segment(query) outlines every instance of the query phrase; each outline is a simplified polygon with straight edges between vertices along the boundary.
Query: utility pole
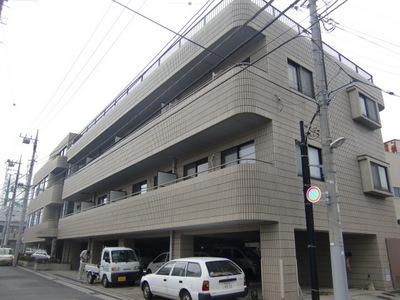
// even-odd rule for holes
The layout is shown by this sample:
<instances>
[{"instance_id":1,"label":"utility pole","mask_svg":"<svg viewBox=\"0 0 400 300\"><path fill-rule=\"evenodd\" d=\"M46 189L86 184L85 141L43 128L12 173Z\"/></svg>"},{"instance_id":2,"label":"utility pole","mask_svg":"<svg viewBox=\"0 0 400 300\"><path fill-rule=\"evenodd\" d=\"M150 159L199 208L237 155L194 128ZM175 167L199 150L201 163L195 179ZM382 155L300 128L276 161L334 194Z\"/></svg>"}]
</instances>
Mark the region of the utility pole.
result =
<instances>
[{"instance_id":1,"label":"utility pole","mask_svg":"<svg viewBox=\"0 0 400 300\"><path fill-rule=\"evenodd\" d=\"M11 174L8 174L7 187L5 193L3 204L5 206L9 205L8 204L9 198L8 199L9 195L9 191L11 182ZM8 173L8 169L7 167L7 171Z\"/></svg>"},{"instance_id":2,"label":"utility pole","mask_svg":"<svg viewBox=\"0 0 400 300\"><path fill-rule=\"evenodd\" d=\"M349 298L346 269L345 268L345 259L341 224L337 188L337 179L333 155L333 147L330 131L330 124L328 110L329 100L328 87L325 69L324 57L319 19L317 13L316 0L309 0L310 17L315 69L317 92L317 99L320 111L320 127L322 150L323 171L327 192L327 208L330 248L331 261L334 296L336 300L348 300Z\"/></svg>"},{"instance_id":3,"label":"utility pole","mask_svg":"<svg viewBox=\"0 0 400 300\"><path fill-rule=\"evenodd\" d=\"M21 216L17 238L15 250L15 256L13 262L13 266L15 267L17 263L20 250L22 241L22 237L24 228L26 215L28 200L31 186L31 182L36 153L37 148L38 136L38 132L37 130L36 137L34 140L32 156L29 169L27 176L26 182L25 191ZM23 137L23 143L25 143L29 144L32 139L31 137L30 139L25 137L24 139Z\"/></svg>"},{"instance_id":4,"label":"utility pole","mask_svg":"<svg viewBox=\"0 0 400 300\"><path fill-rule=\"evenodd\" d=\"M308 146L307 137L304 132L304 122L300 120L300 128L301 140L299 144L301 155L302 168L303 188L303 192L305 208L307 235L308 251L310 271L311 281L311 290L312 300L320 300L319 291L318 276L317 271L316 248L316 243L314 227L313 209L312 205L314 205L308 200L306 195L308 190L311 186L311 181L308 151Z\"/></svg>"},{"instance_id":5,"label":"utility pole","mask_svg":"<svg viewBox=\"0 0 400 300\"><path fill-rule=\"evenodd\" d=\"M5 226L3 228L2 235L2 239L0 245L2 247L4 247L5 236L6 232L7 222L9 209L8 204L9 206L9 193L11 181L11 174L8 174L8 167L7 169L8 178L7 187L5 193L5 195L3 204L6 208L5 222Z\"/></svg>"},{"instance_id":6,"label":"utility pole","mask_svg":"<svg viewBox=\"0 0 400 300\"><path fill-rule=\"evenodd\" d=\"M13 195L11 201L10 201L8 206L6 222L5 226L4 235L2 246L5 247L8 245L8 242L10 230L12 219L13 210L15 202L18 184L20 170L21 162L21 156L18 164L18 168L16 177L13 191Z\"/></svg>"}]
</instances>

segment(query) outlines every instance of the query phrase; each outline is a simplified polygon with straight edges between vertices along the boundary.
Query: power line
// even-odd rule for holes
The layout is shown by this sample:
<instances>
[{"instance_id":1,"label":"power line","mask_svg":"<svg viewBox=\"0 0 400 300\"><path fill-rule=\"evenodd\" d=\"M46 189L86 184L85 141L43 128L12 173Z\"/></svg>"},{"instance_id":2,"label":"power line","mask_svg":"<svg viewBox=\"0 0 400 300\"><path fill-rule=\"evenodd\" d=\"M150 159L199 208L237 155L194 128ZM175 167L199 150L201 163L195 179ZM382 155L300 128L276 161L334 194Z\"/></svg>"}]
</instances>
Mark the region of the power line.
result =
<instances>
[{"instance_id":1,"label":"power line","mask_svg":"<svg viewBox=\"0 0 400 300\"><path fill-rule=\"evenodd\" d=\"M119 146L108 153L104 154L100 157L105 157L121 147L127 143L124 143ZM270 54L277 49L282 46L291 41L291 39L284 42L284 43L273 50L268 52L264 57ZM294 93L294 91L287 88L278 84L276 85L292 93ZM273 82L262 76L259 77L261 77L265 80L266 80L274 84L276 84L277 83ZM232 78L237 75L240 71L234 75L223 82L221 84ZM138 126L130 131L131 132L138 129L141 125L139 124ZM260 59L250 64L254 66L256 62L260 60ZM106 142L110 140L111 139L108 139L102 143L103 146ZM309 101L310 101L310 99L304 96L303 97L303 98ZM129 125L129 123L126 124L126 125L121 128L120 129L120 130ZM249 66L243 68L243 70L248 69ZM137 114L138 115L143 112L146 108ZM299 33L295 38L296 38L301 35ZM144 121L144 123L148 122L148 119ZM302 97L302 96L296 93L296 95ZM151 118L155 115L151 115L150 118ZM118 132L117 130L115 134L119 133ZM102 159L99 157L98 157L98 158ZM266 29L261 29L264 30ZM126 141L129 142L131 141Z\"/></svg>"},{"instance_id":2,"label":"power line","mask_svg":"<svg viewBox=\"0 0 400 300\"><path fill-rule=\"evenodd\" d=\"M100 25L103 21L105 17L108 13L112 5L112 3L110 3L110 4L106 11L88 39L73 63L60 83L50 98L47 102L46 102L44 110L43 108L32 122L36 122L41 115L45 110L51 102L69 75L83 53L88 46L94 35L100 26ZM65 93L64 93L62 97L58 100L54 106L58 104L61 100ZM50 109L49 112L45 115L44 119L48 116L51 111ZM103 39L100 43L100 44L104 41L104 37ZM71 85L66 89L68 90L71 86ZM76 81L76 76L75 78L73 81ZM89 59L93 56L94 55L92 55ZM81 73L79 72L78 76ZM96 51L98 48L97 46Z\"/></svg>"},{"instance_id":3,"label":"power line","mask_svg":"<svg viewBox=\"0 0 400 300\"><path fill-rule=\"evenodd\" d=\"M229 80L241 72L248 69L249 66L254 66L255 64L258 60L244 67L239 71L233 75L229 78L225 80L209 91L206 93L208 93L217 88L222 84ZM124 146L126 144L132 141L128 139L125 143L113 148L108 152L99 157L96 158L100 159L95 162L97 162L101 159L106 157L110 154ZM294 93L294 91L289 89L274 82L266 78L261 76L263 79L275 84L281 88L286 90L292 93ZM273 50L268 52L265 56L270 54L278 48L284 45L292 40L292 39L285 41L284 43ZM295 93L296 95L305 99L309 101L311 101L309 98ZM137 130L142 125L138 125L136 128L132 129L132 131L130 132ZM120 129L129 125L129 123L127 123L121 128ZM141 124L144 124L148 122L148 120L146 120ZM110 138L102 143L103 144L110 140ZM145 110L140 111L137 115L143 112ZM157 124L153 124L153 126L151 127L153 127ZM114 133L116 134L119 132L117 131ZM249 72L253 72L250 69ZM186 106L184 106L179 109L181 109ZM187 72L186 74L183 76L186 76ZM205 94L201 95L204 96ZM299 36L294 37L295 38ZM152 118L152 116L149 117Z\"/></svg>"},{"instance_id":4,"label":"power line","mask_svg":"<svg viewBox=\"0 0 400 300\"><path fill-rule=\"evenodd\" d=\"M112 48L121 36L124 31L128 26L134 18L133 16L110 46L105 53L96 64L80 85L75 89L75 91L69 99L62 106L57 113L53 113L51 118L45 125L52 121L58 114L72 99L78 92L97 68L102 61ZM122 15L124 11L122 10L120 14L109 29L103 38L98 45L91 54L89 58L68 87L59 100L56 104L57 104L61 101L82 72L99 48L111 31L119 19ZM147 1L147 0L141 5L143 6Z\"/></svg>"},{"instance_id":5,"label":"power line","mask_svg":"<svg viewBox=\"0 0 400 300\"><path fill-rule=\"evenodd\" d=\"M294 94L293 90L291 90L272 81L266 78L261 76L264 80L266 80ZM270 54L276 50L280 47L291 41L292 40L288 40L276 48L271 51L268 52L264 57ZM115 134L118 134L118 132L129 125L129 123L125 124L125 125L115 132ZM275 21L278 20L280 15L281 15L285 12L282 12L279 16L275 18L270 24L265 27L267 27ZM311 101L310 99L304 96L297 94L296 95L301 97L309 101ZM288 7L285 11L289 10L298 1L295 1L292 5ZM110 138L104 141L103 141L102 145L106 144L111 138L110 136ZM149 105L136 115L137 116L143 112ZM264 28L257 32L257 34L258 34L264 30L266 29ZM258 60L254 62L253 61L252 66L254 66L256 62L260 61ZM158 98L153 101L153 102L161 97L162 96L161 94ZM227 57L223 57L224 60L227 60ZM290 32L290 28L286 31L286 32ZM248 69L248 66L242 68L247 69ZM149 121L145 120L144 123L145 123ZM186 75L190 70L184 75L185 77ZM253 73L259 76L260 76L259 74ZM264 11L264 8L260 9ZM211 50L210 53L214 53ZM136 129L131 130L137 130L137 126ZM252 72L251 69L250 72ZM152 116L149 117L152 118ZM249 38L250 39L253 37Z\"/></svg>"}]
</instances>

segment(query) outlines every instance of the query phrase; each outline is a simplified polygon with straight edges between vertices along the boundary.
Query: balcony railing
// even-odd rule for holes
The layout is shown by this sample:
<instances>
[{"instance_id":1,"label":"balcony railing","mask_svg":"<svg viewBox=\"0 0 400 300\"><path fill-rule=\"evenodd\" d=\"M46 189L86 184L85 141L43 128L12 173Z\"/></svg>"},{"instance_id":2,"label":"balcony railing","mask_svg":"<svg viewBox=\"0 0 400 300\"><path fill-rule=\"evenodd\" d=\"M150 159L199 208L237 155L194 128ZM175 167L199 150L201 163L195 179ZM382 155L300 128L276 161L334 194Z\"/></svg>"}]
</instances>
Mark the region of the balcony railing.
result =
<instances>
[{"instance_id":1,"label":"balcony railing","mask_svg":"<svg viewBox=\"0 0 400 300\"><path fill-rule=\"evenodd\" d=\"M222 0L199 21L193 26L185 32L173 38L163 49L168 49L160 55L155 57L148 65L131 83L108 104L104 110L100 113L76 136L72 143L76 142L87 132L121 100L133 90L148 76L155 70L171 55L207 24L211 20L221 12L224 8L230 4L233 0ZM373 76L370 74L347 58L328 45L324 43L324 50L334 57L371 82L373 82ZM282 15L277 19L290 27L298 33L302 35L309 36L310 32L292 19L285 15ZM275 17L279 15L281 11L269 5L266 9L268 13ZM262 8L265 4L265 1L261 0L252 0L257 5Z\"/></svg>"},{"instance_id":2,"label":"balcony railing","mask_svg":"<svg viewBox=\"0 0 400 300\"><path fill-rule=\"evenodd\" d=\"M192 179L221 169L236 162L237 164L244 163L248 164L250 163L271 164L273 163L251 158L243 158L241 159L233 160L226 163L211 167L206 170L197 173L189 174L191 175L181 177L171 181L163 183L163 184L152 187L147 187L146 192L141 192L143 191L127 194L121 197L113 199L101 204L91 206L83 209L77 210L72 213L61 216L64 218L79 213L90 210L100 207L129 198L150 192L166 186L172 185L183 181Z\"/></svg>"}]
</instances>

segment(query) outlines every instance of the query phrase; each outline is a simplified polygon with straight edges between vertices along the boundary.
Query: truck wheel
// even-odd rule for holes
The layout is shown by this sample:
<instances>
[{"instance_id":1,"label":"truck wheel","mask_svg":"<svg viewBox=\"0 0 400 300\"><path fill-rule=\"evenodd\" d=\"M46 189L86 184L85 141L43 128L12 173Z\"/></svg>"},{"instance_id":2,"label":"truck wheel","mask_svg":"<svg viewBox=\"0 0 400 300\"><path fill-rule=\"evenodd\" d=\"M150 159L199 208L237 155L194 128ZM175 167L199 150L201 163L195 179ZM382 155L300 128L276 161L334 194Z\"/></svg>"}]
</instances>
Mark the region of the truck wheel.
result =
<instances>
[{"instance_id":1,"label":"truck wheel","mask_svg":"<svg viewBox=\"0 0 400 300\"><path fill-rule=\"evenodd\" d=\"M87 273L87 281L89 284L93 284L95 276L90 273Z\"/></svg>"},{"instance_id":2,"label":"truck wheel","mask_svg":"<svg viewBox=\"0 0 400 300\"><path fill-rule=\"evenodd\" d=\"M109 282L106 275L103 275L102 281L102 285L106 288L110 287L109 286Z\"/></svg>"},{"instance_id":3,"label":"truck wheel","mask_svg":"<svg viewBox=\"0 0 400 300\"><path fill-rule=\"evenodd\" d=\"M145 299L152 299L153 295L151 292L149 285L146 281L143 285L142 291L143 289L143 295Z\"/></svg>"}]
</instances>

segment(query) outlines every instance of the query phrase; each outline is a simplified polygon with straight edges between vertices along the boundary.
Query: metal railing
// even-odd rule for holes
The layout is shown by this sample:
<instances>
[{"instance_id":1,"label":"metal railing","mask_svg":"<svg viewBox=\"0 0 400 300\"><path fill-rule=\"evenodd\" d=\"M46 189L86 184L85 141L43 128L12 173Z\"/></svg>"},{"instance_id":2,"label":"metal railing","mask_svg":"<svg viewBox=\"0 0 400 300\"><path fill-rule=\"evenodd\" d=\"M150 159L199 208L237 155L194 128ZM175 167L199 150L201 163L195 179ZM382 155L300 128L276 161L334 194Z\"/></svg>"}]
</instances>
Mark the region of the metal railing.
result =
<instances>
[{"instance_id":1,"label":"metal railing","mask_svg":"<svg viewBox=\"0 0 400 300\"><path fill-rule=\"evenodd\" d=\"M199 21L186 32L184 34L184 38L179 36L172 40L167 50L158 57L155 57L154 62L134 79L131 83L108 104L105 109L94 118L73 140L72 145L76 142L87 132L121 100L133 90L148 76L155 70L170 56L200 30L234 0L224 0L220 2L212 9ZM371 82L373 82L373 76L366 71L338 52L328 45L324 43L324 50L331 55ZM309 36L309 31L289 17L285 15L281 15L278 19L301 35ZM282 12L272 6L267 6L266 11L274 17L278 16ZM261 0L253 0L251 1L260 7L265 6L265 2Z\"/></svg>"}]
</instances>

